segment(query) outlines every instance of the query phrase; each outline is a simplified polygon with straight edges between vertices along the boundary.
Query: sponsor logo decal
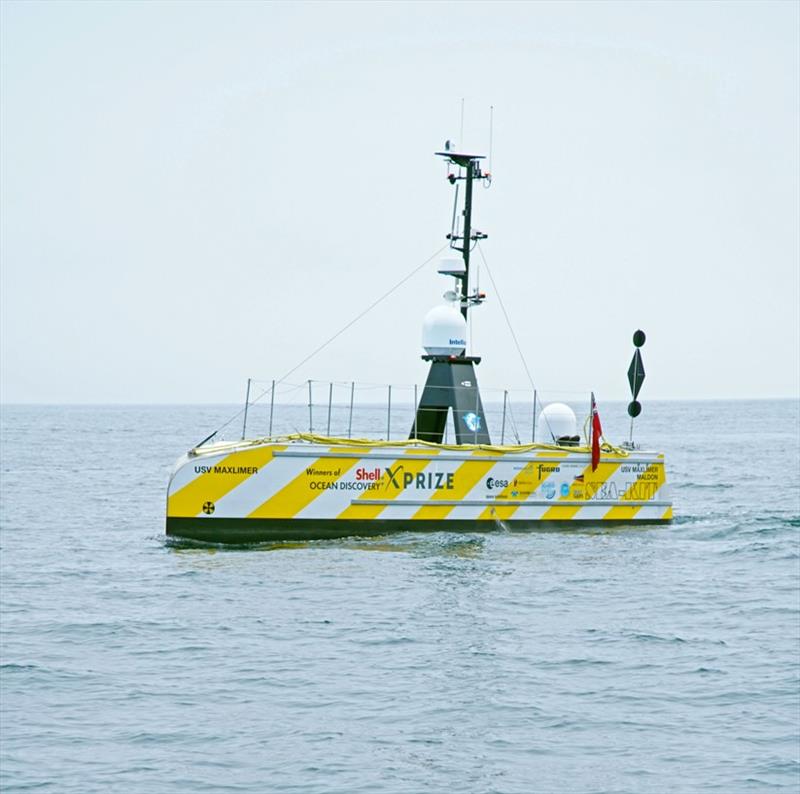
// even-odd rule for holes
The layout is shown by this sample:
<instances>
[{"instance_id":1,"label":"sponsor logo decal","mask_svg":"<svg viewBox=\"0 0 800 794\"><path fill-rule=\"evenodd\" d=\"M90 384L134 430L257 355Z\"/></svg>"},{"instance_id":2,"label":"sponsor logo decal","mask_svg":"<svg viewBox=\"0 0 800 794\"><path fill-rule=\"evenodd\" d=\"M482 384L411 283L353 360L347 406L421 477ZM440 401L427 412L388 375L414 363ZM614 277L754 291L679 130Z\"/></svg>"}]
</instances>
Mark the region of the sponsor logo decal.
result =
<instances>
[{"instance_id":1,"label":"sponsor logo decal","mask_svg":"<svg viewBox=\"0 0 800 794\"><path fill-rule=\"evenodd\" d=\"M612 481L610 482L593 482L585 483L585 498L588 500L601 500L605 501L618 499L620 495L618 487L616 483Z\"/></svg>"},{"instance_id":2,"label":"sponsor logo decal","mask_svg":"<svg viewBox=\"0 0 800 794\"><path fill-rule=\"evenodd\" d=\"M494 479L496 478L489 477L486 481L485 486L490 490L497 488L506 488L509 484L508 480Z\"/></svg>"},{"instance_id":3,"label":"sponsor logo decal","mask_svg":"<svg viewBox=\"0 0 800 794\"><path fill-rule=\"evenodd\" d=\"M339 480L334 479L312 480L307 484L311 491L378 491L383 489L391 491L420 490L434 491L454 489L454 472L415 472L406 470L403 463L393 467L356 468L353 479ZM310 467L305 471L308 477L318 476L339 477L342 470L323 470Z\"/></svg>"},{"instance_id":4,"label":"sponsor logo decal","mask_svg":"<svg viewBox=\"0 0 800 794\"><path fill-rule=\"evenodd\" d=\"M537 468L538 472L538 477L540 480L552 473L558 473L562 470L559 464L538 464Z\"/></svg>"},{"instance_id":5,"label":"sponsor logo decal","mask_svg":"<svg viewBox=\"0 0 800 794\"><path fill-rule=\"evenodd\" d=\"M368 470L362 467L355 470L355 477L356 481L375 481L380 480L382 475L380 467L376 467L372 469Z\"/></svg>"},{"instance_id":6,"label":"sponsor logo decal","mask_svg":"<svg viewBox=\"0 0 800 794\"><path fill-rule=\"evenodd\" d=\"M385 471L388 478L387 489L391 487L397 490L404 490L409 488L427 490L452 490L454 486L454 472L420 472L416 473L405 471L402 463L394 469L386 467Z\"/></svg>"},{"instance_id":7,"label":"sponsor logo decal","mask_svg":"<svg viewBox=\"0 0 800 794\"><path fill-rule=\"evenodd\" d=\"M209 515L213 514L215 510L215 505L213 501L207 501L203 503L202 509L203 513Z\"/></svg>"},{"instance_id":8,"label":"sponsor logo decal","mask_svg":"<svg viewBox=\"0 0 800 794\"><path fill-rule=\"evenodd\" d=\"M550 482L545 482L542 486L542 490L544 494L547 499L552 499L555 495L556 489L554 484Z\"/></svg>"},{"instance_id":9,"label":"sponsor logo decal","mask_svg":"<svg viewBox=\"0 0 800 794\"><path fill-rule=\"evenodd\" d=\"M569 495L570 487L568 483L562 483L561 487L560 488L560 492L562 497L566 497Z\"/></svg>"},{"instance_id":10,"label":"sponsor logo decal","mask_svg":"<svg viewBox=\"0 0 800 794\"><path fill-rule=\"evenodd\" d=\"M463 420L468 429L473 432L479 432L481 429L481 419L479 415L473 412L469 412L463 416Z\"/></svg>"}]
</instances>

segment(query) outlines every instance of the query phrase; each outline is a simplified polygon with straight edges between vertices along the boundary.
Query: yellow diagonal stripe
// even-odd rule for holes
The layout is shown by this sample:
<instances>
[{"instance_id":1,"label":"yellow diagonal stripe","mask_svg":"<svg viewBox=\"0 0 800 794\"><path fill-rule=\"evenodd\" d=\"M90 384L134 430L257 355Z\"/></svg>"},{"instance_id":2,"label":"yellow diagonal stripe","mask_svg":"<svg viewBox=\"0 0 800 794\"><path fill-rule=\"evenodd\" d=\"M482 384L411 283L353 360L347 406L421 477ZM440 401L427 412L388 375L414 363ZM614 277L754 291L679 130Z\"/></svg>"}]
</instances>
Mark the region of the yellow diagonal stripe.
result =
<instances>
[{"instance_id":1,"label":"yellow diagonal stripe","mask_svg":"<svg viewBox=\"0 0 800 794\"><path fill-rule=\"evenodd\" d=\"M560 505L556 504L551 507L542 515L541 520L569 520L573 518L577 512L581 509L581 505Z\"/></svg>"},{"instance_id":2,"label":"yellow diagonal stripe","mask_svg":"<svg viewBox=\"0 0 800 794\"><path fill-rule=\"evenodd\" d=\"M269 446L237 451L216 462L212 467L218 471L201 474L171 495L168 500L167 513L168 517L193 517L201 514L203 505L206 501L215 502L252 476L253 472L224 474L219 472L226 468L239 469L263 468L272 460L275 452L285 450L287 446ZM198 467L209 465L199 456L194 465Z\"/></svg>"},{"instance_id":3,"label":"yellow diagonal stripe","mask_svg":"<svg viewBox=\"0 0 800 794\"><path fill-rule=\"evenodd\" d=\"M468 460L464 462L455 470L453 479L454 487L449 490L443 490L437 491L430 497L429 502L434 502L442 500L456 500L464 498L476 484L494 466L495 461ZM413 515L412 519L444 519L454 509L455 505L440 505L430 504L422 507ZM475 457L492 454L487 452L478 452Z\"/></svg>"},{"instance_id":4,"label":"yellow diagonal stripe","mask_svg":"<svg viewBox=\"0 0 800 794\"><path fill-rule=\"evenodd\" d=\"M553 469L560 466L564 460L554 460L552 458L548 461L536 460L528 462L523 468L496 497L496 501L506 501L519 498L519 505L489 505L478 515L478 520L509 519L519 508L524 503L527 495L534 493L544 481L554 473ZM526 496L514 496L513 492L521 492L524 488L527 492Z\"/></svg>"},{"instance_id":5,"label":"yellow diagonal stripe","mask_svg":"<svg viewBox=\"0 0 800 794\"><path fill-rule=\"evenodd\" d=\"M384 474L379 482L381 486L377 489L363 492L359 497L336 517L340 519L374 519L387 507L383 504L370 504L370 500L394 500L402 493L404 489L396 488L392 485L391 477L384 468ZM404 473L416 474L424 470L431 461L430 458L417 458L412 456L394 460L389 468L396 472L397 467L402 465ZM437 454L439 451L430 451L429 454Z\"/></svg>"},{"instance_id":6,"label":"yellow diagonal stripe","mask_svg":"<svg viewBox=\"0 0 800 794\"><path fill-rule=\"evenodd\" d=\"M665 480L664 467L662 463L651 464L642 472L638 474L636 479L628 488L620 498L621 502L636 501L646 501L653 498ZM613 507L603 516L603 520L628 520L633 519L643 505L621 505Z\"/></svg>"},{"instance_id":7,"label":"yellow diagonal stripe","mask_svg":"<svg viewBox=\"0 0 800 794\"><path fill-rule=\"evenodd\" d=\"M336 453L340 452L347 457L325 457L316 459L310 462L301 473L249 514L247 518L292 518L314 500L326 492L325 485L336 481L358 462L363 451L355 448L337 448Z\"/></svg>"},{"instance_id":8,"label":"yellow diagonal stripe","mask_svg":"<svg viewBox=\"0 0 800 794\"><path fill-rule=\"evenodd\" d=\"M607 513L603 516L603 520L632 520L641 509L642 505L618 505L609 509Z\"/></svg>"},{"instance_id":9,"label":"yellow diagonal stripe","mask_svg":"<svg viewBox=\"0 0 800 794\"><path fill-rule=\"evenodd\" d=\"M604 483L616 472L620 465L618 461L601 461L593 472L591 464L587 465L581 473L584 485L580 488L586 498L588 489L598 487ZM581 509L580 505L574 506L559 505L557 502L542 515L541 520L570 520ZM574 501L576 497L574 492L576 486L574 480L567 495L559 496L558 501ZM590 505L590 499L585 503Z\"/></svg>"}]
</instances>

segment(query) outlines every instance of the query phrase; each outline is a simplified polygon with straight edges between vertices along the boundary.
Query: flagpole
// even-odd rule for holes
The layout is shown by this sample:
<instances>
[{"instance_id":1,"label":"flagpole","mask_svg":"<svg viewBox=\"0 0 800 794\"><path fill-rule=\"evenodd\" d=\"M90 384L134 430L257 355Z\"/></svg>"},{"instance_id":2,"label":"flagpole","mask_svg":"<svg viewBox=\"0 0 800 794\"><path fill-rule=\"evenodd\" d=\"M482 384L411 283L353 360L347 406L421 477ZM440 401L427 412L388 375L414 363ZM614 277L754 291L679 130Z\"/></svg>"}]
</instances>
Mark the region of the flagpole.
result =
<instances>
[{"instance_id":1,"label":"flagpole","mask_svg":"<svg viewBox=\"0 0 800 794\"><path fill-rule=\"evenodd\" d=\"M592 407L591 412L592 433L591 438L591 463L592 473L596 470L599 465L601 453L600 444L600 439L602 435L602 428L597 407L594 393L592 391L591 396Z\"/></svg>"}]
</instances>

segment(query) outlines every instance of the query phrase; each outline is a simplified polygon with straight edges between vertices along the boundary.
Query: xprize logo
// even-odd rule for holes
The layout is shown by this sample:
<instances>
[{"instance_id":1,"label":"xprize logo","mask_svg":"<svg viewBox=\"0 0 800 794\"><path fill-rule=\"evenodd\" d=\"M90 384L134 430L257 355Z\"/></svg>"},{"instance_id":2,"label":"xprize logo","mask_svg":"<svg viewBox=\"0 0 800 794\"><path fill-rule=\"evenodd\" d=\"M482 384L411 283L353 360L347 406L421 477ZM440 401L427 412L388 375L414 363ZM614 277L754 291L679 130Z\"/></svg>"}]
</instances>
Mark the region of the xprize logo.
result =
<instances>
[{"instance_id":1,"label":"xprize logo","mask_svg":"<svg viewBox=\"0 0 800 794\"><path fill-rule=\"evenodd\" d=\"M454 472L415 472L406 471L402 463L393 469L389 466L385 469L388 480L386 484L387 489L391 487L397 490L403 490L411 488L425 490L450 490L454 488Z\"/></svg>"}]
</instances>

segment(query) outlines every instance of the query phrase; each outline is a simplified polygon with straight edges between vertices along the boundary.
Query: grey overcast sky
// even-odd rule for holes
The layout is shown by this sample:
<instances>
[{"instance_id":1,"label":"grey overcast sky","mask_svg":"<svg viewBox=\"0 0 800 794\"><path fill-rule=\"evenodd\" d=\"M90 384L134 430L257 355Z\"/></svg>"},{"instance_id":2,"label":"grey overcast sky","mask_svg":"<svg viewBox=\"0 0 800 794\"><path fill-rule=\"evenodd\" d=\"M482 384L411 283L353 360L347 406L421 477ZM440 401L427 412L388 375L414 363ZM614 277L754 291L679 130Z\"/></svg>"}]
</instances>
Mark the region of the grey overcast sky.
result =
<instances>
[{"instance_id":1,"label":"grey overcast sky","mask_svg":"<svg viewBox=\"0 0 800 794\"><path fill-rule=\"evenodd\" d=\"M0 398L5 402L237 402L247 379L279 377L442 245L449 225L453 192L432 152L459 136L461 97L465 99L463 144L487 152L489 105L494 105L492 187L476 193L475 224L490 235L483 249L537 385L543 390L594 390L605 399L626 398L632 331L646 330L644 398L788 397L800 392L800 133L800 6L797 2L549 3L4 2L2 13L1 157L2 371ZM422 318L450 286L431 264L291 377L405 383L424 381L427 367L419 358ZM479 371L482 385L525 387L528 382L485 271L480 283L490 300L474 314L473 352L485 356Z\"/></svg>"}]
</instances>

